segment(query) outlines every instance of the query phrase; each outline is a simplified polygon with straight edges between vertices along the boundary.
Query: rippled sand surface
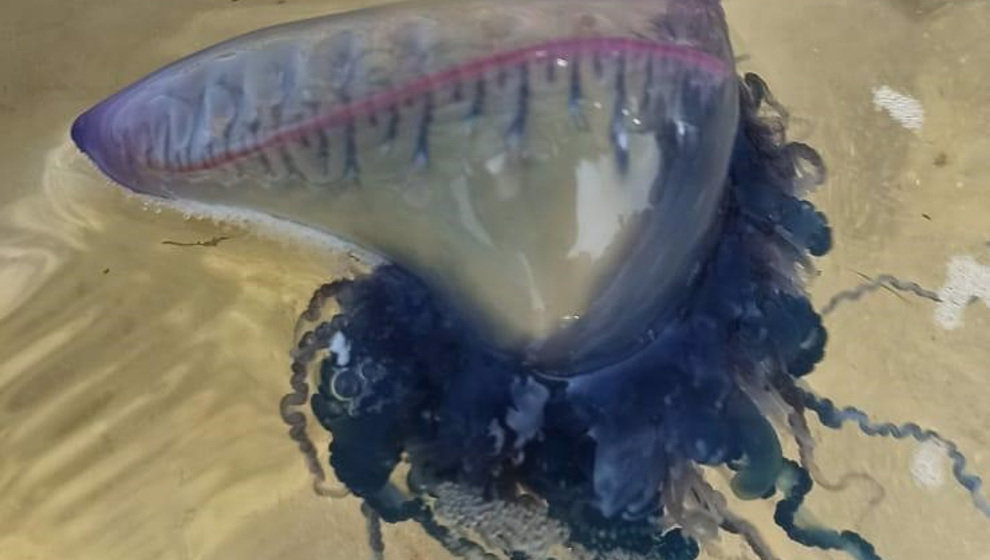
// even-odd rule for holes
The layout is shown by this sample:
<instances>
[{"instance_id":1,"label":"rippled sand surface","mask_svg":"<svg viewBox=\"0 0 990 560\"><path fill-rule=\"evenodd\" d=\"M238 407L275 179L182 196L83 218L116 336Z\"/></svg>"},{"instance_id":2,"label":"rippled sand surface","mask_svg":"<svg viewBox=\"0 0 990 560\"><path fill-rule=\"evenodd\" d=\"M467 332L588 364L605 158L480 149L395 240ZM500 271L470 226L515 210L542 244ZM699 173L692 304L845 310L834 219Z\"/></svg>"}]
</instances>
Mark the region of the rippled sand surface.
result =
<instances>
[{"instance_id":1,"label":"rippled sand surface","mask_svg":"<svg viewBox=\"0 0 990 560\"><path fill-rule=\"evenodd\" d=\"M347 254L317 239L266 233L147 206L105 182L76 152L66 137L72 118L92 103L168 61L232 35L274 23L358 6L362 2L273 0L147 2L11 0L0 23L0 505L0 560L368 558L357 500L319 498L276 410L286 384L294 321L316 286L357 266ZM957 441L976 472L990 478L990 143L989 5L986 1L890 0L725 0L742 68L760 72L792 114L791 136L820 148L830 167L830 181L813 196L832 221L837 241L810 287L819 308L834 294L887 273L941 293L943 304L885 288L840 305L826 318L831 337L827 358L808 380L820 393L892 421L915 420ZM973 508L936 447L869 439L848 428L841 432L817 430L819 468L835 482L848 472L867 473L837 490L816 489L808 501L817 518L831 526L853 528L871 540L886 559L990 559L990 521ZM444 554L414 526L386 527L387 558L444 558ZM771 525L771 503L738 506L785 558L843 558L794 546ZM740 544L728 536L705 554L718 558L753 558Z\"/></svg>"}]
</instances>

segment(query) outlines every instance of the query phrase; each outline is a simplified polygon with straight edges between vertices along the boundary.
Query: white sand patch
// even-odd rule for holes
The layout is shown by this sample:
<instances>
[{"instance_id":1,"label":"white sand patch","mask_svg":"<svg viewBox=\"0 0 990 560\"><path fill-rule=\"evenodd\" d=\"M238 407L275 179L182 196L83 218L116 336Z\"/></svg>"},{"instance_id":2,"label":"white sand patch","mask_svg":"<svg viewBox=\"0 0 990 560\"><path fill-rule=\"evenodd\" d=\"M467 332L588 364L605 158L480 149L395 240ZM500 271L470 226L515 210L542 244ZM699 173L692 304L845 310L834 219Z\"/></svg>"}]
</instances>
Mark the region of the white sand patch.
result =
<instances>
[{"instance_id":1,"label":"white sand patch","mask_svg":"<svg viewBox=\"0 0 990 560\"><path fill-rule=\"evenodd\" d=\"M920 444L914 454L911 462L910 471L914 480L920 487L933 489L945 485L948 460L945 448L936 441L930 440Z\"/></svg>"},{"instance_id":2,"label":"white sand patch","mask_svg":"<svg viewBox=\"0 0 990 560\"><path fill-rule=\"evenodd\" d=\"M884 85L873 89L873 104L877 110L885 110L890 116L904 127L910 130L920 130L924 122L924 110L921 104L917 99L894 90L888 86Z\"/></svg>"},{"instance_id":3,"label":"white sand patch","mask_svg":"<svg viewBox=\"0 0 990 560\"><path fill-rule=\"evenodd\" d=\"M981 300L990 308L990 266L982 265L970 256L955 256L949 260L945 282L938 292L941 301L937 306L934 313L934 320L938 325L947 330L951 330L961 327L963 323L963 314L965 307L975 300Z\"/></svg>"}]
</instances>

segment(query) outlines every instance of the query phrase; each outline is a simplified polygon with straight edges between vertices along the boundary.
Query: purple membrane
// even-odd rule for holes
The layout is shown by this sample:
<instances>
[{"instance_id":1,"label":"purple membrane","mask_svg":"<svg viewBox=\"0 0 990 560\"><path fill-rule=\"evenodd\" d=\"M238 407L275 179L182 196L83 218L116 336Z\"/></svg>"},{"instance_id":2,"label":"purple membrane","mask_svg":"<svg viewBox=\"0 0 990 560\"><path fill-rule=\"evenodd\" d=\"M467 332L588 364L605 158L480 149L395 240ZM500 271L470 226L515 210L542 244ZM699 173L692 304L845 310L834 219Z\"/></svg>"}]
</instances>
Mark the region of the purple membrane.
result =
<instances>
[{"instance_id":1,"label":"purple membrane","mask_svg":"<svg viewBox=\"0 0 990 560\"><path fill-rule=\"evenodd\" d=\"M73 139L102 171L129 189L157 196L253 209L327 231L380 253L426 279L481 326L494 344L509 350L525 349L530 361L564 369L639 344L649 324L671 311L713 235L737 122L736 81L716 4L635 1L608 8L594 2L544 2L437 2L364 11L262 30L213 47L153 74L84 113L73 126ZM657 247L656 238L680 239ZM461 25L443 26L452 17Z\"/></svg>"},{"instance_id":2,"label":"purple membrane","mask_svg":"<svg viewBox=\"0 0 990 560\"><path fill-rule=\"evenodd\" d=\"M691 559L720 530L740 535L762 560L777 558L752 525L732 512L723 496L704 479L702 466L727 469L737 499L776 499L775 521L796 542L869 560L880 556L859 534L811 524L798 514L812 485L813 445L804 412L811 409L830 428L855 420L866 434L939 441L950 450L957 479L984 513L990 511L955 444L920 426L875 423L857 409L839 409L801 384L823 355L827 334L803 291L799 271L832 245L825 217L799 195L824 180L824 165L811 147L785 140L785 115L758 76L737 77L723 14L717 0L455 0L399 4L272 27L219 44L159 70L82 114L71 128L74 141L104 173L128 189L154 196L262 212L343 237L387 258L369 273L320 286L300 321L290 384L279 409L323 493L327 476L306 430L305 409L332 435L329 465L346 490L362 500L374 554L384 555L380 522L414 521L457 557L547 558L565 548L578 558ZM798 442L800 462L783 456L780 434Z\"/></svg>"}]
</instances>

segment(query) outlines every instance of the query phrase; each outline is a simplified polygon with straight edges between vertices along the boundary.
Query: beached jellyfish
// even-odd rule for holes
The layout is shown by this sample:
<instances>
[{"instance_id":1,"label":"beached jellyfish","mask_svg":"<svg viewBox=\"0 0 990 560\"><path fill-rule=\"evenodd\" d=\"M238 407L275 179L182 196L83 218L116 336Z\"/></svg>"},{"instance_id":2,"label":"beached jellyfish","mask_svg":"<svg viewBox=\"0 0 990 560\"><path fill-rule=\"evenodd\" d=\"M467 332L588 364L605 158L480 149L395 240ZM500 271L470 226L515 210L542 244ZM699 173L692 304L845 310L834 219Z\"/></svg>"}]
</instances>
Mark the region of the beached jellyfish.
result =
<instances>
[{"instance_id":1,"label":"beached jellyfish","mask_svg":"<svg viewBox=\"0 0 990 560\"><path fill-rule=\"evenodd\" d=\"M812 393L802 380L823 356L827 334L802 289L801 272L831 247L826 218L800 196L825 178L817 152L785 138L785 115L756 75L738 76L718 0L448 0L400 4L273 27L225 42L158 71L84 113L71 128L75 142L103 172L128 189L162 198L237 207L322 229L380 256L369 272L320 286L303 316L282 413L325 493L324 472L303 424L306 409L332 434L328 465L347 491L361 499L375 555L384 554L379 522L414 521L453 553L462 557L690 559L719 530L739 534L763 560L776 557L750 522L735 514L705 475L705 468L730 470L732 493L740 499L776 501L775 521L794 540L810 547L842 550L861 560L881 557L861 534L812 524L798 515L815 473L805 412L812 411L829 428L855 421L866 434L935 441L949 450L956 477L984 513L990 510L954 444L916 425L875 424L860 410L839 408ZM795 439L800 456L785 458L780 437Z\"/></svg>"}]
</instances>

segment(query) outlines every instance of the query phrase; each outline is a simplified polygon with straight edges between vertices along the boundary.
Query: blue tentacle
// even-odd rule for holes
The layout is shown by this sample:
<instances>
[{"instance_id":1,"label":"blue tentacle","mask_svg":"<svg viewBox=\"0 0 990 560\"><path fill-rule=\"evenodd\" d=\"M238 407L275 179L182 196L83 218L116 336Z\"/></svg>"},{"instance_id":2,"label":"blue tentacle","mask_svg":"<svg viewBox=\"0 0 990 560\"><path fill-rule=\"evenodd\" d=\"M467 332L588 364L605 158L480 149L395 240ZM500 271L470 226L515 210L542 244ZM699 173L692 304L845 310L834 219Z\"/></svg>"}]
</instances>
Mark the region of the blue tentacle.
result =
<instances>
[{"instance_id":1,"label":"blue tentacle","mask_svg":"<svg viewBox=\"0 0 990 560\"><path fill-rule=\"evenodd\" d=\"M837 430L846 422L856 422L863 433L872 437L882 436L903 439L910 437L919 442L935 441L945 449L952 463L953 475L960 485L968 491L976 508L990 519L990 503L981 492L982 481L979 476L966 471L966 458L959 450L957 444L933 430L924 428L913 422L909 422L898 425L890 422L876 422L871 420L866 412L851 406L839 408L829 399L819 397L806 390L798 388L804 406L816 413L823 425Z\"/></svg>"},{"instance_id":2,"label":"blue tentacle","mask_svg":"<svg viewBox=\"0 0 990 560\"><path fill-rule=\"evenodd\" d=\"M804 498L810 491L812 487L811 477L806 470L793 461L785 460L785 465L778 480L778 484L784 497L778 503L775 511L774 520L792 540L806 546L828 550L843 550L857 560L882 560L872 545L856 532L848 530L839 531L821 527L809 527L799 526L794 520L803 503Z\"/></svg>"}]
</instances>

